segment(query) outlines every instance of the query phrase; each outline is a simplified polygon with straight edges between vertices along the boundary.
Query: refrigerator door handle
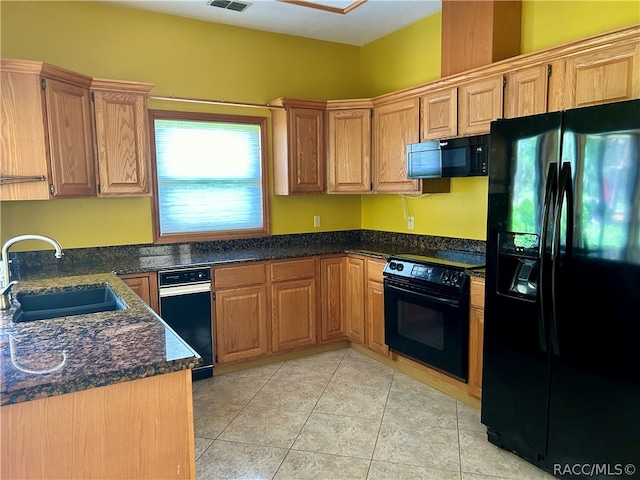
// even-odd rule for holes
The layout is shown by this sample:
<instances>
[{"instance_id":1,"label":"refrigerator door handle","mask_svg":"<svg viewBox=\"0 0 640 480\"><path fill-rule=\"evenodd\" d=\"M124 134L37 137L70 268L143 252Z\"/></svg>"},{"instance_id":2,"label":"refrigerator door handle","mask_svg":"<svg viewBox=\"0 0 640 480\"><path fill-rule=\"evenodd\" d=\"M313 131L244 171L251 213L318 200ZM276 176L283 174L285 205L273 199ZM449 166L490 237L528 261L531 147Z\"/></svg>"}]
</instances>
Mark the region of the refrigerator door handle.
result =
<instances>
[{"instance_id":1,"label":"refrigerator door handle","mask_svg":"<svg viewBox=\"0 0 640 480\"><path fill-rule=\"evenodd\" d=\"M566 235L565 258L570 260L573 243L573 220L574 212L571 165L568 161L562 164L559 180L559 190L556 202L554 216L554 227L552 243L551 268L551 297L552 301L550 327L551 325L551 341L553 354L560 357L560 351L557 321L558 295L559 281L559 265L561 253L561 224L564 200L566 197L566 209L565 213L566 225Z\"/></svg>"},{"instance_id":2,"label":"refrigerator door handle","mask_svg":"<svg viewBox=\"0 0 640 480\"><path fill-rule=\"evenodd\" d=\"M538 313L538 328L540 348L542 352L547 352L547 341L545 320L545 316L547 300L547 290L546 273L548 267L546 257L546 247L549 235L549 219L552 208L554 208L556 202L557 188L557 163L553 162L549 164L546 183L542 229L542 236L539 249L540 267L539 279L540 305Z\"/></svg>"}]
</instances>

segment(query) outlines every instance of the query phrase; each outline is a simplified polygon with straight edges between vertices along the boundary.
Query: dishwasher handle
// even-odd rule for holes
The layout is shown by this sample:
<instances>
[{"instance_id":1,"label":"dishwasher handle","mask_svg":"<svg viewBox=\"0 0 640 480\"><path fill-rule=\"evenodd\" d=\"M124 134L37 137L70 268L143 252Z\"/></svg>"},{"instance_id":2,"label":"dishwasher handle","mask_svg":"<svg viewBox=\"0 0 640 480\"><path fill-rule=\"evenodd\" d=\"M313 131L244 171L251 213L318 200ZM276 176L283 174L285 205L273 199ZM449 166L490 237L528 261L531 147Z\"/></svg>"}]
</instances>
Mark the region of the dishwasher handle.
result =
<instances>
[{"instance_id":1,"label":"dishwasher handle","mask_svg":"<svg viewBox=\"0 0 640 480\"><path fill-rule=\"evenodd\" d=\"M165 287L159 287L159 294L160 298L201 293L207 292L211 292L211 282L204 282L198 283L184 285Z\"/></svg>"}]
</instances>

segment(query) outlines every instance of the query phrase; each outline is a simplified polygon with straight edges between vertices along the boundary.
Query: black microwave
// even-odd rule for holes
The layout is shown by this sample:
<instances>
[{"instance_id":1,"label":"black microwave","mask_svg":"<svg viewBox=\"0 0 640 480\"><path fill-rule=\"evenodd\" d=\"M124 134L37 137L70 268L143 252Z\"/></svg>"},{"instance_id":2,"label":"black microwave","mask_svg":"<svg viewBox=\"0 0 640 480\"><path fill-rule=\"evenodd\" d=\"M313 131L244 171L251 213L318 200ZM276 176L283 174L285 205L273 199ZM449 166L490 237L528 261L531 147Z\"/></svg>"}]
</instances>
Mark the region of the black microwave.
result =
<instances>
[{"instance_id":1,"label":"black microwave","mask_svg":"<svg viewBox=\"0 0 640 480\"><path fill-rule=\"evenodd\" d=\"M489 150L489 134L483 135L445 140L429 141L407 145L407 178L412 179L460 177L475 176L487 176L487 158Z\"/></svg>"}]
</instances>

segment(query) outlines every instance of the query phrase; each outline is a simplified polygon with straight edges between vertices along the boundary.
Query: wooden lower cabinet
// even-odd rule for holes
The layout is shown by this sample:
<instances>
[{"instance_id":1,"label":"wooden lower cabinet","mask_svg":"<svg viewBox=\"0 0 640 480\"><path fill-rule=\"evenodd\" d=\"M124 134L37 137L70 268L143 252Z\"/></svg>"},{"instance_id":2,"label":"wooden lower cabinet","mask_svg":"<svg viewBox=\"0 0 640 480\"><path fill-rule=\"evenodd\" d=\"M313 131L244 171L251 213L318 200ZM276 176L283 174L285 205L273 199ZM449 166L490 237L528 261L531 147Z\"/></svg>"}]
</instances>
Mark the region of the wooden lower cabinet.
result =
<instances>
[{"instance_id":1,"label":"wooden lower cabinet","mask_svg":"<svg viewBox=\"0 0 640 480\"><path fill-rule=\"evenodd\" d=\"M382 280L382 271L385 265L385 261L377 261L369 259L367 262L367 279L366 302L366 343L369 349L384 356L388 355L389 351L385 341L384 306L384 292Z\"/></svg>"},{"instance_id":2,"label":"wooden lower cabinet","mask_svg":"<svg viewBox=\"0 0 640 480\"><path fill-rule=\"evenodd\" d=\"M382 271L386 262L355 255L347 255L321 259L322 291L322 307L321 340L344 339L345 335L350 341L363 345L385 357L389 353L384 338L384 297L382 279Z\"/></svg>"},{"instance_id":3,"label":"wooden lower cabinet","mask_svg":"<svg viewBox=\"0 0 640 480\"><path fill-rule=\"evenodd\" d=\"M341 293L344 289L344 256L323 258L320 260L321 280L321 302L322 306L320 332L320 341L325 342L329 341L342 340L346 338L346 330L342 306L343 302L343 294Z\"/></svg>"},{"instance_id":4,"label":"wooden lower cabinet","mask_svg":"<svg viewBox=\"0 0 640 480\"><path fill-rule=\"evenodd\" d=\"M275 262L270 265L272 341L273 353L314 345L316 341L318 311L317 264L315 258L289 261Z\"/></svg>"},{"instance_id":5,"label":"wooden lower cabinet","mask_svg":"<svg viewBox=\"0 0 640 480\"><path fill-rule=\"evenodd\" d=\"M269 351L269 322L265 264L261 263L219 268L214 269L215 315L216 362L222 364L252 359L266 355Z\"/></svg>"},{"instance_id":6,"label":"wooden lower cabinet","mask_svg":"<svg viewBox=\"0 0 640 480\"><path fill-rule=\"evenodd\" d=\"M480 400L482 391L483 344L484 320L484 301L485 279L478 277L472 277L470 289L470 320L469 343L469 367L468 390L469 395Z\"/></svg>"},{"instance_id":7,"label":"wooden lower cabinet","mask_svg":"<svg viewBox=\"0 0 640 480\"><path fill-rule=\"evenodd\" d=\"M151 307L154 312L159 313L158 285L157 280L157 273L153 272L148 273L134 274L128 274L119 276L147 305Z\"/></svg>"},{"instance_id":8,"label":"wooden lower cabinet","mask_svg":"<svg viewBox=\"0 0 640 480\"><path fill-rule=\"evenodd\" d=\"M195 457L191 369L174 372L0 407L1 458L0 477L27 479L58 478L72 479L105 478L195 479Z\"/></svg>"},{"instance_id":9,"label":"wooden lower cabinet","mask_svg":"<svg viewBox=\"0 0 640 480\"><path fill-rule=\"evenodd\" d=\"M343 302L343 314L345 318L347 338L351 341L366 345L365 294L365 260L361 258L349 256L345 258L345 287L342 293L344 295Z\"/></svg>"}]
</instances>

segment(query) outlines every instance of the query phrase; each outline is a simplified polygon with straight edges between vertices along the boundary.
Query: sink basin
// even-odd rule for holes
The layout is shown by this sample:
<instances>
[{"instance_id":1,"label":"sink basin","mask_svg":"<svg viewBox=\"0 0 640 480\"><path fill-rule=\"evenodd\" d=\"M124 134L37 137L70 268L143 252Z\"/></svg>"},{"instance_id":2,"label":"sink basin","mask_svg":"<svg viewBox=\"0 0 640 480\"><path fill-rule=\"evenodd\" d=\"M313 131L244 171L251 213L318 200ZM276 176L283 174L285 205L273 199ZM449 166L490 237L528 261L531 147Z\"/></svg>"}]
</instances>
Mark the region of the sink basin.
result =
<instances>
[{"instance_id":1,"label":"sink basin","mask_svg":"<svg viewBox=\"0 0 640 480\"><path fill-rule=\"evenodd\" d=\"M127 306L108 285L98 286L99 287L79 288L56 292L25 294L18 293L16 298L22 306L14 313L13 322L23 322L68 316L126 309Z\"/></svg>"}]
</instances>

